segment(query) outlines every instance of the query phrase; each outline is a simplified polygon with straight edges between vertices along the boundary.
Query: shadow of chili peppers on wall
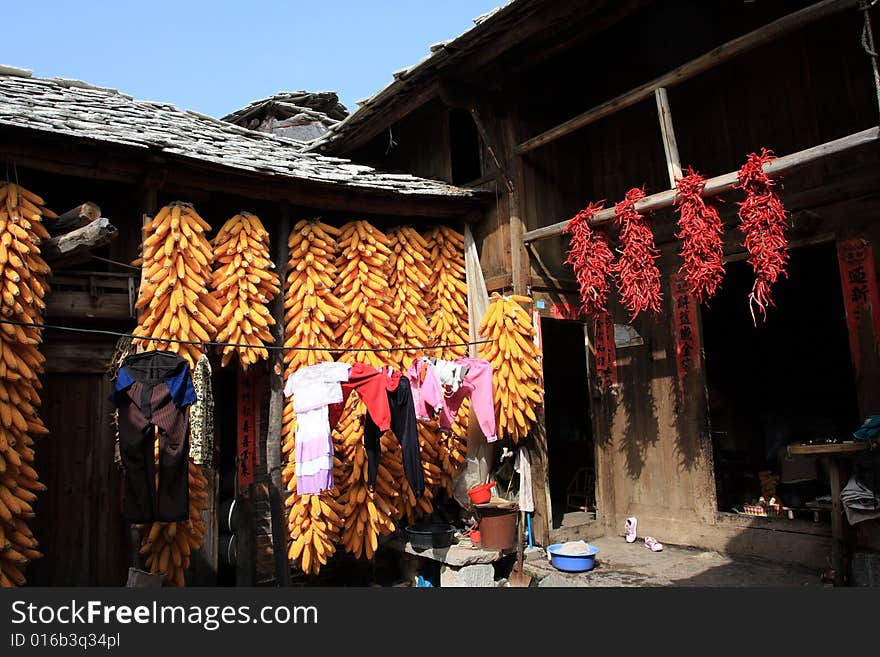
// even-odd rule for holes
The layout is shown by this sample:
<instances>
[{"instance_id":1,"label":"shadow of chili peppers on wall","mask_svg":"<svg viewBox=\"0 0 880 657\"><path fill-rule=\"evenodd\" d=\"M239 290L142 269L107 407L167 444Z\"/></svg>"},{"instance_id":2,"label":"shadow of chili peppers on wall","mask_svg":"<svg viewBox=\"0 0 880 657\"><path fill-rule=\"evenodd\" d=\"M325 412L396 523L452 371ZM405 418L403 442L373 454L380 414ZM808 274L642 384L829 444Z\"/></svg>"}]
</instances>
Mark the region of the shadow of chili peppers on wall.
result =
<instances>
[{"instance_id":1,"label":"shadow of chili peppers on wall","mask_svg":"<svg viewBox=\"0 0 880 657\"><path fill-rule=\"evenodd\" d=\"M658 442L660 430L656 401L652 387L652 363L650 355L650 328L642 318L638 318L634 323L636 329L645 339L645 344L621 349L617 353L621 390L620 406L626 414L625 425L619 451L626 458L626 469L629 476L635 480L641 475L645 464L645 453L648 448Z\"/></svg>"}]
</instances>

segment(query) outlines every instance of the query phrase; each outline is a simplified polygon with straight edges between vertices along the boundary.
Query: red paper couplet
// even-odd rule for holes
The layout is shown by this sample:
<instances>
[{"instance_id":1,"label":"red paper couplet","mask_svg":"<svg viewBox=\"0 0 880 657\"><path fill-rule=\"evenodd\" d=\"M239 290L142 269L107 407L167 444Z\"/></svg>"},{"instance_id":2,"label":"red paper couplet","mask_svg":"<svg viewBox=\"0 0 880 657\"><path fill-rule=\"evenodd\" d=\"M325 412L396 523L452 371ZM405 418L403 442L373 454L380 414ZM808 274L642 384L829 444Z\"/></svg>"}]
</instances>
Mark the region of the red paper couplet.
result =
<instances>
[{"instance_id":1,"label":"red paper couplet","mask_svg":"<svg viewBox=\"0 0 880 657\"><path fill-rule=\"evenodd\" d=\"M880 336L880 296L878 292L877 279L872 248L870 242L858 238L838 242L838 254L841 276L847 325L853 362L857 373L861 365L861 353L859 336L861 323L868 318L872 327L875 344Z\"/></svg>"},{"instance_id":2,"label":"red paper couplet","mask_svg":"<svg viewBox=\"0 0 880 657\"><path fill-rule=\"evenodd\" d=\"M596 370L599 389L603 391L617 383L617 374L616 353L613 318L610 313L603 313L595 317L595 329L594 334Z\"/></svg>"},{"instance_id":3,"label":"red paper couplet","mask_svg":"<svg viewBox=\"0 0 880 657\"><path fill-rule=\"evenodd\" d=\"M698 302L691 292L690 287L684 275L680 273L675 273L670 276L672 295L677 367L679 382L684 383L687 373L700 369L700 340L697 316Z\"/></svg>"},{"instance_id":4,"label":"red paper couplet","mask_svg":"<svg viewBox=\"0 0 880 657\"><path fill-rule=\"evenodd\" d=\"M237 445L238 481L239 492L254 482L254 474L257 437L257 423L255 410L257 397L254 372L239 372L237 382L237 414L238 422Z\"/></svg>"}]
</instances>

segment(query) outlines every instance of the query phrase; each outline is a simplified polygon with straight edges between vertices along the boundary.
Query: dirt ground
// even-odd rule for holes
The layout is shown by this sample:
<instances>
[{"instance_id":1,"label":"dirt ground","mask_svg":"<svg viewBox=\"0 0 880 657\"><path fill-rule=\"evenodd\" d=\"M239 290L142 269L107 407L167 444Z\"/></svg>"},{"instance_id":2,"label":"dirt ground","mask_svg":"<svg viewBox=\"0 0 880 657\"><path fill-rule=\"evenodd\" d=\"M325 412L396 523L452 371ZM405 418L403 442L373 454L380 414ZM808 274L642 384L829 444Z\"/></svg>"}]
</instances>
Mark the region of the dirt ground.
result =
<instances>
[{"instance_id":1,"label":"dirt ground","mask_svg":"<svg viewBox=\"0 0 880 657\"><path fill-rule=\"evenodd\" d=\"M665 545L663 552L651 552L641 540L628 545L622 537L605 536L587 541L599 548L594 569L584 573L569 573L558 570L550 564L543 552L530 554L524 565L524 571L533 577L531 586L548 587L661 587L668 586L691 587L818 587L827 586L821 580L819 571L798 566L767 561L755 558L726 555L719 552Z\"/></svg>"}]
</instances>

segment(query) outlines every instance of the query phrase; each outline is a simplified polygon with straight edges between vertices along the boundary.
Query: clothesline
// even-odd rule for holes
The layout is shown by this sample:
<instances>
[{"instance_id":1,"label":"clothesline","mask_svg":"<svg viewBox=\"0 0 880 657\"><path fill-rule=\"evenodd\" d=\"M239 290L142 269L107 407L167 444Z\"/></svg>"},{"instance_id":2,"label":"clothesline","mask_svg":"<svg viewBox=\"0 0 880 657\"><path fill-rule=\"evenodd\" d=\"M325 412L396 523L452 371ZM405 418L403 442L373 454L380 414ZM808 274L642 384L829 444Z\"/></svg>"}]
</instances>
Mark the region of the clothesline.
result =
<instances>
[{"instance_id":1,"label":"clothesline","mask_svg":"<svg viewBox=\"0 0 880 657\"><path fill-rule=\"evenodd\" d=\"M293 350L298 351L358 352L413 351L418 351L466 346L495 342L489 339L451 344L408 346L381 348L348 348L326 347L288 347L276 345L266 345L261 347L246 343L237 343L213 341L203 341L183 340L171 338L160 338L145 336L140 336L130 333L98 329L93 329L46 324L36 324L3 319L0 324L5 324L42 329L49 329L89 334L106 335L116 337L126 337L144 341L211 346L228 346L283 351Z\"/></svg>"}]
</instances>

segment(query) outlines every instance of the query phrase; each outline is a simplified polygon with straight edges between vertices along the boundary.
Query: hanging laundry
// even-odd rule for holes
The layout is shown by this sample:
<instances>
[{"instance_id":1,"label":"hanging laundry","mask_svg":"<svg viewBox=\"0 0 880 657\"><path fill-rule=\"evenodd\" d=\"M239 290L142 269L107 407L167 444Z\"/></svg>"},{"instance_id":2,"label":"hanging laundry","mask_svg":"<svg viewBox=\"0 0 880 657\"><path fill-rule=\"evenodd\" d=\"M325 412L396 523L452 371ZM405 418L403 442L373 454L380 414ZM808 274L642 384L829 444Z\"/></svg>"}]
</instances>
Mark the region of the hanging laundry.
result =
<instances>
[{"instance_id":1,"label":"hanging laundry","mask_svg":"<svg viewBox=\"0 0 880 657\"><path fill-rule=\"evenodd\" d=\"M410 383L408 379L398 373L387 380L387 392L391 421L391 429L402 447L404 472L416 498L420 498L424 491L424 478L418 438L418 431ZM369 413L365 419L364 436L364 444L368 461L368 486L372 491L375 487L381 450L380 445L380 438L383 432L372 420Z\"/></svg>"},{"instance_id":2,"label":"hanging laundry","mask_svg":"<svg viewBox=\"0 0 880 657\"><path fill-rule=\"evenodd\" d=\"M534 511L534 502L530 461L529 453L527 448L521 446L518 451L514 463L514 469L520 474L519 487L519 510L530 513Z\"/></svg>"},{"instance_id":3,"label":"hanging laundry","mask_svg":"<svg viewBox=\"0 0 880 657\"><path fill-rule=\"evenodd\" d=\"M297 414L295 441L295 457L298 495L318 494L333 487L333 449L328 406L344 401L342 386L348 381L351 364L328 361L299 369L288 377L284 390L285 397L293 397L294 410Z\"/></svg>"},{"instance_id":4,"label":"hanging laundry","mask_svg":"<svg viewBox=\"0 0 880 657\"><path fill-rule=\"evenodd\" d=\"M372 419L378 426L382 432L390 430L390 410L388 404L386 379L388 375L372 366L362 363L354 363L351 368L347 382L341 383L342 396L339 402L331 404L329 411L330 426L335 428L341 416L350 393L356 391L365 404Z\"/></svg>"},{"instance_id":5,"label":"hanging laundry","mask_svg":"<svg viewBox=\"0 0 880 657\"><path fill-rule=\"evenodd\" d=\"M214 404L212 384L212 370L208 356L202 353L193 371L193 383L196 399L190 410L190 448L189 455L195 464L213 467L214 455Z\"/></svg>"},{"instance_id":6,"label":"hanging laundry","mask_svg":"<svg viewBox=\"0 0 880 657\"><path fill-rule=\"evenodd\" d=\"M149 351L125 357L120 367L111 401L118 407L120 452L124 469L124 490L123 515L129 522L136 523L181 521L189 518L188 470L189 436L189 406L197 400L188 363L183 357L168 351ZM156 485L156 460L154 454L155 435L159 437L158 487Z\"/></svg>"},{"instance_id":7,"label":"hanging laundry","mask_svg":"<svg viewBox=\"0 0 880 657\"><path fill-rule=\"evenodd\" d=\"M448 392L457 392L465 376L466 368L455 361L450 361L434 358L432 360L439 383L446 388Z\"/></svg>"},{"instance_id":8,"label":"hanging laundry","mask_svg":"<svg viewBox=\"0 0 880 657\"><path fill-rule=\"evenodd\" d=\"M466 367L466 374L458 389L445 395L443 407L440 412L440 426L447 430L451 428L461 405L466 397L470 397L472 406L481 430L486 438L487 442L497 441L495 411L493 398L492 379L492 367L485 359L459 358L452 362L462 367Z\"/></svg>"},{"instance_id":9,"label":"hanging laundry","mask_svg":"<svg viewBox=\"0 0 880 657\"><path fill-rule=\"evenodd\" d=\"M443 404L443 392L434 367L430 360L425 358L415 358L407 371L407 376L409 380L417 420L429 421L433 419L441 409Z\"/></svg>"}]
</instances>

